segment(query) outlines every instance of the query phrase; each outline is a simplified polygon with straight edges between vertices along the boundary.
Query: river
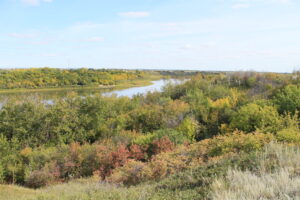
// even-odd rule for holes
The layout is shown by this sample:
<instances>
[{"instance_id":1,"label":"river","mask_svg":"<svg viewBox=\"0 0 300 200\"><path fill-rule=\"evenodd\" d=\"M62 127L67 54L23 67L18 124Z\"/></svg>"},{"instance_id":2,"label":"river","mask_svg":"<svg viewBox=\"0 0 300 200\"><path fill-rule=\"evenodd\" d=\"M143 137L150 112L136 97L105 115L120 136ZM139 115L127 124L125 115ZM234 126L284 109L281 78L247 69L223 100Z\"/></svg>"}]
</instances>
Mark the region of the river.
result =
<instances>
[{"instance_id":1,"label":"river","mask_svg":"<svg viewBox=\"0 0 300 200\"><path fill-rule=\"evenodd\" d=\"M142 94L142 95L147 93L149 92L153 92L155 91L160 92L165 85L169 83L174 84L179 84L183 82L184 80L175 79L171 79L165 80L167 79L160 79L162 80L152 81L152 85L139 87L134 87L126 89L107 92L103 93L103 95L107 96L115 94L116 95L119 97L123 96L132 97L135 95Z\"/></svg>"},{"instance_id":2,"label":"river","mask_svg":"<svg viewBox=\"0 0 300 200\"><path fill-rule=\"evenodd\" d=\"M160 80L152 81L151 85L139 87L134 87L126 89L117 90L107 89L79 89L61 90L39 91L26 91L11 93L0 93L0 108L4 104L12 99L15 99L25 101L31 99L38 99L50 103L55 99L63 98L72 92L83 97L97 94L101 94L105 96L115 95L119 97L124 96L131 98L135 95L140 94L145 94L149 92L153 92L156 91L160 92L165 85L169 83L176 84L180 84L186 80L172 79L162 79Z\"/></svg>"}]
</instances>

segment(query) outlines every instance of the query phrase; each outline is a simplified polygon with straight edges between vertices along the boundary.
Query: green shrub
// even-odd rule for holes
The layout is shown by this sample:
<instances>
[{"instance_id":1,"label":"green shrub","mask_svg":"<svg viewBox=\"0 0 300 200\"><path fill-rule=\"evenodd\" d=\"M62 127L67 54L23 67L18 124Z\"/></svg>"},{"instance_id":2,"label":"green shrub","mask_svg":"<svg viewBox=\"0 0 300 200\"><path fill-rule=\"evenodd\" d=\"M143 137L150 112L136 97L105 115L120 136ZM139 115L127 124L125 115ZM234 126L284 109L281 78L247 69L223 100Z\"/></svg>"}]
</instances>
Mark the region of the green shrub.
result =
<instances>
[{"instance_id":1,"label":"green shrub","mask_svg":"<svg viewBox=\"0 0 300 200\"><path fill-rule=\"evenodd\" d=\"M300 141L300 131L292 128L288 129L284 129L280 131L276 134L276 139L281 142L295 143L299 143Z\"/></svg>"},{"instance_id":2,"label":"green shrub","mask_svg":"<svg viewBox=\"0 0 300 200\"><path fill-rule=\"evenodd\" d=\"M190 142L194 142L199 128L198 122L194 119L190 118L185 118L181 124L176 129L188 138Z\"/></svg>"},{"instance_id":3,"label":"green shrub","mask_svg":"<svg viewBox=\"0 0 300 200\"><path fill-rule=\"evenodd\" d=\"M153 132L154 133L149 133L144 135L138 136L138 137L134 139L132 143L135 144L142 146L151 145L152 142L156 140L158 140L164 137L168 137L174 144L182 144L187 141L190 141L191 137L189 137L187 132L180 131L172 129L162 129L158 130ZM193 131L195 130L191 130L189 131ZM191 132L190 134L192 134ZM183 128L182 129L183 131Z\"/></svg>"},{"instance_id":4,"label":"green shrub","mask_svg":"<svg viewBox=\"0 0 300 200\"><path fill-rule=\"evenodd\" d=\"M0 163L0 184L4 183L5 178L5 174L4 167L3 168L1 161Z\"/></svg>"},{"instance_id":5,"label":"green shrub","mask_svg":"<svg viewBox=\"0 0 300 200\"><path fill-rule=\"evenodd\" d=\"M251 103L241 107L235 115L234 115L230 124L231 129L238 129L247 132L252 132L258 129L266 133L269 132L274 133L281 129L282 123L281 119L275 107L271 106L265 105L262 106L254 103Z\"/></svg>"},{"instance_id":6,"label":"green shrub","mask_svg":"<svg viewBox=\"0 0 300 200\"><path fill-rule=\"evenodd\" d=\"M139 136L133 140L133 144L135 144L143 146L148 145L156 138L154 133L150 133L148 134Z\"/></svg>"},{"instance_id":7,"label":"green shrub","mask_svg":"<svg viewBox=\"0 0 300 200\"><path fill-rule=\"evenodd\" d=\"M164 137L168 137L174 144L182 144L187 141L189 141L189 139L186 133L180 132L176 130L172 129L162 129L154 132L155 138L156 140Z\"/></svg>"},{"instance_id":8,"label":"green shrub","mask_svg":"<svg viewBox=\"0 0 300 200\"><path fill-rule=\"evenodd\" d=\"M214 156L220 156L228 153L251 152L260 150L263 147L274 139L273 135L269 134L263 134L259 133L251 134L236 133L223 136L219 136L207 141L206 145L207 145L208 150L208 155L213 157Z\"/></svg>"}]
</instances>

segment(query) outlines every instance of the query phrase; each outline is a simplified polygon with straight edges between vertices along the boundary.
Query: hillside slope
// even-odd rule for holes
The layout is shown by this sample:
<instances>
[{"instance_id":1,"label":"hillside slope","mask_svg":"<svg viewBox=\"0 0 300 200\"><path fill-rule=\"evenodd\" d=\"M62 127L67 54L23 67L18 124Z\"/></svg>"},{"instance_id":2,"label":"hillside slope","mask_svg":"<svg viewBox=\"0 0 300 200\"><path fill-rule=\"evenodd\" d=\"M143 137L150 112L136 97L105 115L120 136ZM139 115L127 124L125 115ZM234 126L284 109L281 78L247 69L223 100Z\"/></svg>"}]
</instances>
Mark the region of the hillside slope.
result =
<instances>
[{"instance_id":1,"label":"hillside slope","mask_svg":"<svg viewBox=\"0 0 300 200\"><path fill-rule=\"evenodd\" d=\"M300 163L300 151L299 147L281 144L271 143L266 146L263 151L257 152L236 154L204 166L196 167L173 175L158 182L153 182L143 183L135 186L127 187L120 185L101 183L95 179L81 179L37 190L32 190L14 186L0 186L0 200L71 200L77 199L84 200L100 199L105 200L157 200L162 199L169 200L192 199L235 200L242 199L249 200L261 198L262 199L300 199L300 172L299 167Z\"/></svg>"}]
</instances>

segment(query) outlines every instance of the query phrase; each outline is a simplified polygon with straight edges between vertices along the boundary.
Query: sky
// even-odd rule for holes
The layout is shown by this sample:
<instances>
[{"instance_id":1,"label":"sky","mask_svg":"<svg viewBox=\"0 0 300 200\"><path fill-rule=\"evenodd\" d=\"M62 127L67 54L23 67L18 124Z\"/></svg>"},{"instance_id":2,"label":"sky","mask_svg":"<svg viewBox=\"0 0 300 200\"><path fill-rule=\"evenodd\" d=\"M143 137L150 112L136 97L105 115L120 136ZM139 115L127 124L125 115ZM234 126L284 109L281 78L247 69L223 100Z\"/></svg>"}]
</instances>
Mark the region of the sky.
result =
<instances>
[{"instance_id":1,"label":"sky","mask_svg":"<svg viewBox=\"0 0 300 200\"><path fill-rule=\"evenodd\" d=\"M289 72L300 69L300 0L0 0L0 68L52 67L57 68L77 68L81 67L96 68L158 69L209 70L221 70L225 71L242 70Z\"/></svg>"}]
</instances>

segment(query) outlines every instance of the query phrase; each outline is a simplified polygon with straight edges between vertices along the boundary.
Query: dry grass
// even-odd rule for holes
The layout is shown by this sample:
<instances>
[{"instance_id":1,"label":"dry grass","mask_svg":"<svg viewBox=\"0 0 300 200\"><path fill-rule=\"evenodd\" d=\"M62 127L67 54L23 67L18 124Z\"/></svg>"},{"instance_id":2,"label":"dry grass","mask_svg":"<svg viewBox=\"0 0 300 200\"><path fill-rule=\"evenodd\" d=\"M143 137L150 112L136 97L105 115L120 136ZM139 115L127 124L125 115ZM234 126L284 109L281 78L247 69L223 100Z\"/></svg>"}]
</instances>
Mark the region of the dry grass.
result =
<instances>
[{"instance_id":1,"label":"dry grass","mask_svg":"<svg viewBox=\"0 0 300 200\"><path fill-rule=\"evenodd\" d=\"M0 200L16 200L20 199L20 200L33 198L38 194L37 191L25 188L12 185L0 185Z\"/></svg>"},{"instance_id":2,"label":"dry grass","mask_svg":"<svg viewBox=\"0 0 300 200\"><path fill-rule=\"evenodd\" d=\"M227 176L224 178L215 180L212 186L212 192L211 197L215 200L276 200L295 200L300 199L300 152L298 148L294 147L289 147L277 144L269 144L266 148L264 153L260 157L261 162L258 171L254 172L246 171L242 171L235 169L229 169Z\"/></svg>"},{"instance_id":3,"label":"dry grass","mask_svg":"<svg viewBox=\"0 0 300 200\"><path fill-rule=\"evenodd\" d=\"M84 179L82 180L77 180L69 183L52 186L37 190L26 189L21 187L15 186L0 186L0 200L128 200L146 200L153 196L153 191L151 187L146 185L144 186L128 188L122 187L118 187L113 185L100 183L92 179Z\"/></svg>"},{"instance_id":4,"label":"dry grass","mask_svg":"<svg viewBox=\"0 0 300 200\"><path fill-rule=\"evenodd\" d=\"M276 199L281 200L300 199L300 176L292 177L291 175L285 168L275 173L259 175L254 174L248 171L244 172L236 170L230 170L227 175L226 180L218 180L214 182L213 187L213 192L212 199L217 200L254 200L259 199L264 200L270 199L274 200Z\"/></svg>"}]
</instances>

